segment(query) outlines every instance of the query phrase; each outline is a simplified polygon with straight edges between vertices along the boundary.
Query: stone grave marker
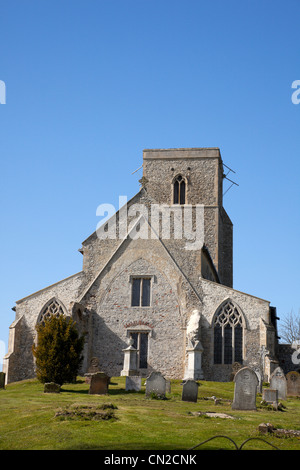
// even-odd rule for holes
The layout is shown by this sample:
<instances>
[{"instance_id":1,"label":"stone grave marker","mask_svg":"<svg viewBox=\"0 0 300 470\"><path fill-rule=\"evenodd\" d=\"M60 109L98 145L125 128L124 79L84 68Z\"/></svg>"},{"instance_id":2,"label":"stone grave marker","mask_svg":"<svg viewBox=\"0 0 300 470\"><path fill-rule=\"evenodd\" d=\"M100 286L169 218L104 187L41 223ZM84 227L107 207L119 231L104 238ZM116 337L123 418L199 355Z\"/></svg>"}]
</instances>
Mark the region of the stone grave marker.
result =
<instances>
[{"instance_id":1,"label":"stone grave marker","mask_svg":"<svg viewBox=\"0 0 300 470\"><path fill-rule=\"evenodd\" d=\"M126 385L125 387L126 391L140 391L141 389L141 377L139 376L126 376Z\"/></svg>"},{"instance_id":2,"label":"stone grave marker","mask_svg":"<svg viewBox=\"0 0 300 470\"><path fill-rule=\"evenodd\" d=\"M146 382L146 396L147 398L151 397L151 394L155 394L157 397L161 398L165 398L166 390L166 380L160 372L153 371L147 379Z\"/></svg>"},{"instance_id":3,"label":"stone grave marker","mask_svg":"<svg viewBox=\"0 0 300 470\"><path fill-rule=\"evenodd\" d=\"M287 385L287 395L290 396L300 396L300 375L299 373L295 371L291 371L286 375Z\"/></svg>"},{"instance_id":4,"label":"stone grave marker","mask_svg":"<svg viewBox=\"0 0 300 470\"><path fill-rule=\"evenodd\" d=\"M234 392L234 399L232 405L232 409L237 410L256 410L256 396L258 383L258 379L256 373L251 369L247 367L244 367L237 372L234 378L235 385Z\"/></svg>"},{"instance_id":5,"label":"stone grave marker","mask_svg":"<svg viewBox=\"0 0 300 470\"><path fill-rule=\"evenodd\" d=\"M4 372L0 372L0 389L5 389L5 374Z\"/></svg>"},{"instance_id":6,"label":"stone grave marker","mask_svg":"<svg viewBox=\"0 0 300 470\"><path fill-rule=\"evenodd\" d=\"M89 394L108 394L108 386L110 378L103 372L94 372L96 373L90 375L90 383Z\"/></svg>"},{"instance_id":7,"label":"stone grave marker","mask_svg":"<svg viewBox=\"0 0 300 470\"><path fill-rule=\"evenodd\" d=\"M264 388L266 389L263 389L262 397L263 401L264 401L269 404L273 404L276 406L278 406L278 390L269 388Z\"/></svg>"},{"instance_id":8,"label":"stone grave marker","mask_svg":"<svg viewBox=\"0 0 300 470\"><path fill-rule=\"evenodd\" d=\"M263 388L263 384L262 375L259 369L255 369L254 372L256 373L258 380L257 394L258 393L262 393Z\"/></svg>"},{"instance_id":9,"label":"stone grave marker","mask_svg":"<svg viewBox=\"0 0 300 470\"><path fill-rule=\"evenodd\" d=\"M281 367L277 367L273 372L270 378L270 388L278 390L278 398L284 400L286 400L287 394L287 383L286 378L283 371Z\"/></svg>"},{"instance_id":10,"label":"stone grave marker","mask_svg":"<svg viewBox=\"0 0 300 470\"><path fill-rule=\"evenodd\" d=\"M60 393L61 387L60 385L53 382L49 382L44 384L44 393Z\"/></svg>"},{"instance_id":11,"label":"stone grave marker","mask_svg":"<svg viewBox=\"0 0 300 470\"><path fill-rule=\"evenodd\" d=\"M197 402L198 392L198 386L199 386L197 382L191 379L189 379L183 382L182 397L182 401L195 402Z\"/></svg>"},{"instance_id":12,"label":"stone grave marker","mask_svg":"<svg viewBox=\"0 0 300 470\"><path fill-rule=\"evenodd\" d=\"M86 383L90 383L91 375L97 372L101 372L100 367L100 362L98 358L97 357L93 357L90 361L90 364L87 373L83 375L85 375L85 381Z\"/></svg>"}]
</instances>

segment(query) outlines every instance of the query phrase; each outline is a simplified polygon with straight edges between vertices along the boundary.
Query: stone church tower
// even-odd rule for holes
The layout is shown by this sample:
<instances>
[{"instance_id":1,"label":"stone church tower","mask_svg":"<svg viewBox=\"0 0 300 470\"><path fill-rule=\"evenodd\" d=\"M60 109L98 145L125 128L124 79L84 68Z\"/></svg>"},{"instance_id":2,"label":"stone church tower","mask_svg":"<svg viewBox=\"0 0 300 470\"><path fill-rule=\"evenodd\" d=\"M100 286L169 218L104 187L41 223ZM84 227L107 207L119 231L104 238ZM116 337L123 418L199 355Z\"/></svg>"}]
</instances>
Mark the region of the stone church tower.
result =
<instances>
[{"instance_id":1,"label":"stone church tower","mask_svg":"<svg viewBox=\"0 0 300 470\"><path fill-rule=\"evenodd\" d=\"M143 174L140 191L82 243L83 267L81 272L47 287L16 302L16 318L10 327L9 346L3 368L8 382L34 377L35 373L31 348L35 339L35 327L45 316L61 313L71 316L76 322L80 333L85 333L84 359L81 374L86 373L91 357L98 357L103 371L110 376L126 375L132 373L146 376L154 369L169 378L191 377L197 379L229 381L233 364L249 365L267 379L278 362L276 356L276 313L268 301L233 289L232 242L232 223L223 206L223 162L218 148L195 148L189 149L143 150ZM136 357L136 368L132 371L123 363L132 349Z\"/></svg>"}]
</instances>

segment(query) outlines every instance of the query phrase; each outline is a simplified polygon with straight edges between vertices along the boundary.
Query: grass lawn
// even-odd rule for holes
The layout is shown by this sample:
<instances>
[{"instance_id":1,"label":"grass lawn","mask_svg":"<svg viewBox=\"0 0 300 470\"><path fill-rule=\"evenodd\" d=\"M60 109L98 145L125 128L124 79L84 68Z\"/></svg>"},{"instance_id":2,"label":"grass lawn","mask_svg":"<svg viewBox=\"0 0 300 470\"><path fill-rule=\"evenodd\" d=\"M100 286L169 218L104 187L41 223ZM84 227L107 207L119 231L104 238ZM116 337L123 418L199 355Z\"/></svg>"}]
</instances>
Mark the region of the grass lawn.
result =
<instances>
[{"instance_id":1,"label":"grass lawn","mask_svg":"<svg viewBox=\"0 0 300 470\"><path fill-rule=\"evenodd\" d=\"M144 385L141 392L125 392L125 377L112 377L107 396L88 395L89 385L85 384L84 379L79 377L76 384L64 384L60 394L44 394L43 385L36 380L30 380L7 385L5 390L0 390L0 450L7 450L137 450L187 450L216 435L228 436L240 446L247 438L261 437L282 450L300 450L300 437L277 437L273 435L261 436L258 432L258 424L263 423L270 423L276 428L300 430L300 398L289 398L282 403L286 406L284 411L271 411L260 405L261 395L257 396L257 411L233 411L230 404L225 401L215 405L213 400L206 399L213 395L219 398L233 400L234 383L230 382L223 383L200 381L197 404L181 401L181 381L171 381L171 391L166 400L146 399ZM234 449L234 444L225 438L211 440L198 449ZM252 450L257 449L268 450L273 448L261 441L251 439L243 449ZM202 416L190 414L198 411L224 413L236 419L230 419ZM104 404L113 404L115 408L102 409ZM98 412L108 419L94 419ZM74 413L66 416L66 411ZM79 415L82 410L83 417Z\"/></svg>"}]
</instances>

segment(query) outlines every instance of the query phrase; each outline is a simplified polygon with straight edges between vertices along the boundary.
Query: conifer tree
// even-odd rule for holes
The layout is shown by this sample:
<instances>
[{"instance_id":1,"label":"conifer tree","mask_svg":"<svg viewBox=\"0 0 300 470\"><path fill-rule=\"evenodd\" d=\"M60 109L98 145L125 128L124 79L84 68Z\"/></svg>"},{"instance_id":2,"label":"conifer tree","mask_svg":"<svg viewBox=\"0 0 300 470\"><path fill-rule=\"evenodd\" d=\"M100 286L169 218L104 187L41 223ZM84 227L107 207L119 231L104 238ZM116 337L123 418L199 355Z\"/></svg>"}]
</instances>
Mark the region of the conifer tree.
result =
<instances>
[{"instance_id":1,"label":"conifer tree","mask_svg":"<svg viewBox=\"0 0 300 470\"><path fill-rule=\"evenodd\" d=\"M59 384L74 382L78 373L79 368L83 358L81 354L83 349L84 341L84 336L79 337L76 327L76 323L70 318L60 313L59 317L53 315L46 319L36 327L37 333L37 344L33 346L33 353L36 360L36 371L38 380L43 383L52 382Z\"/></svg>"}]
</instances>

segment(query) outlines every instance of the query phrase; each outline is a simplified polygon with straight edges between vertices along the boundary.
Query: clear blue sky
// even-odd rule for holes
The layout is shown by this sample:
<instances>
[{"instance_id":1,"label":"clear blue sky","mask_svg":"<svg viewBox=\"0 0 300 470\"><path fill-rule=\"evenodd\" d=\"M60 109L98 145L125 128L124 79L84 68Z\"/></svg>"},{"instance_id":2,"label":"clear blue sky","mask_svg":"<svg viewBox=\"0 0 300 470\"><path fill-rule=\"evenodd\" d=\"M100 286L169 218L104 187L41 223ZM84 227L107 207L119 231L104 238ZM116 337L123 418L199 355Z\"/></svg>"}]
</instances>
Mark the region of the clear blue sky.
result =
<instances>
[{"instance_id":1,"label":"clear blue sky","mask_svg":"<svg viewBox=\"0 0 300 470\"><path fill-rule=\"evenodd\" d=\"M220 147L224 163L235 170L234 180L239 184L225 195L224 205L234 224L234 288L269 300L277 307L279 316L300 308L299 290L300 106L292 103L292 81L300 79L300 53L299 0L219 0L215 1L185 0L1 0L0 5L0 78L6 85L6 105L0 105L1 210L1 280L0 341L7 343L9 326L15 318L12 309L16 300L82 270L81 242L94 231L99 220L95 210L102 202L117 205L119 195L133 196L139 189L140 173L130 174L142 164L142 149L147 148L197 147Z\"/></svg>"}]
</instances>

